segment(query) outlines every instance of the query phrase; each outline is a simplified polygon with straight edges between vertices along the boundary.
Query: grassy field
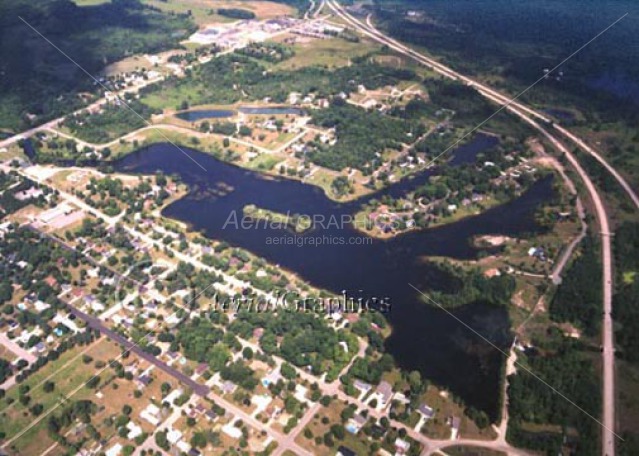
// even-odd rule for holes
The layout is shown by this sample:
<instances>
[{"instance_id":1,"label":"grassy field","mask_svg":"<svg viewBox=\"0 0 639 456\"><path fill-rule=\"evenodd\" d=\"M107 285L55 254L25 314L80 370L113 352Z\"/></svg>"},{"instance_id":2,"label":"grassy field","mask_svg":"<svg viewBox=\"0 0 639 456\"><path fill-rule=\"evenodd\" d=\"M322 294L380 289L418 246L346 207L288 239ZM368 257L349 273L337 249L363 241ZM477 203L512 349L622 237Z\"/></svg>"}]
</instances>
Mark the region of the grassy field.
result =
<instances>
[{"instance_id":1,"label":"grassy field","mask_svg":"<svg viewBox=\"0 0 639 456\"><path fill-rule=\"evenodd\" d=\"M306 427L312 432L312 439L307 439L303 432L298 435L296 442L316 455L321 456L326 456L334 454L335 450L327 446L322 443L318 445L314 441L314 437L321 437L330 430L331 425L341 422L340 414L344 408L344 404L335 400L327 407L322 407L318 413L313 418ZM369 447L362 438L347 432L343 441L337 441L339 445L343 445L351 449L357 454L369 454ZM321 422L324 417L328 418L329 422L325 424ZM363 436L363 432L361 432L357 435Z\"/></svg>"},{"instance_id":2,"label":"grassy field","mask_svg":"<svg viewBox=\"0 0 639 456\"><path fill-rule=\"evenodd\" d=\"M79 6L92 6L99 5L101 4L110 2L112 0L74 0L74 3Z\"/></svg>"},{"instance_id":3,"label":"grassy field","mask_svg":"<svg viewBox=\"0 0 639 456\"><path fill-rule=\"evenodd\" d=\"M356 57L380 50L380 46L374 43L365 40L358 43L350 42L340 38L322 39L315 39L303 37L296 37L296 41L293 47L295 52L295 56L280 63L274 66L275 69L289 70L294 69L317 65L322 66L326 66L330 68L348 65L350 60Z\"/></svg>"},{"instance_id":4,"label":"grassy field","mask_svg":"<svg viewBox=\"0 0 639 456\"><path fill-rule=\"evenodd\" d=\"M15 143L9 146L5 152L0 152L0 163L8 160L19 159L25 159L26 157L22 150L22 148Z\"/></svg>"},{"instance_id":5,"label":"grassy field","mask_svg":"<svg viewBox=\"0 0 639 456\"><path fill-rule=\"evenodd\" d=\"M27 385L30 389L28 395L32 398L27 407L18 401L19 393L19 386L15 386L8 391L4 404L11 400L15 401L10 404L4 406L0 413L3 419L2 431L6 433L7 440L19 434L36 420L32 414L28 412L28 408L38 403L44 407L43 413L39 418L45 417L33 427L16 439L13 443L17 450L25 454L38 454L53 443L46 436L46 415L56 409L64 401L81 389L86 382L98 372L93 362L85 364L82 359L83 352L92 357L94 361L100 360L105 362L116 357L121 352L115 344L107 343L105 339L100 339L87 348L79 346L65 353L57 360L48 364L20 385ZM55 383L55 389L49 393L44 392L43 385L47 380Z\"/></svg>"},{"instance_id":6,"label":"grassy field","mask_svg":"<svg viewBox=\"0 0 639 456\"><path fill-rule=\"evenodd\" d=\"M238 8L252 11L256 15L256 19L268 19L279 16L295 14L295 9L285 4L266 1L220 1L212 2L204 0L170 0L166 2L158 0L143 0L143 3L160 9L163 11L184 14L190 12L192 20L199 25L203 25L216 23L235 22L236 19L229 18L216 13L217 9L222 8ZM79 0L89 2L94 1L98 2L101 0Z\"/></svg>"},{"instance_id":7,"label":"grassy field","mask_svg":"<svg viewBox=\"0 0 639 456\"><path fill-rule=\"evenodd\" d=\"M186 101L190 104L199 99L198 93L202 86L192 81L190 84L186 84L143 95L141 101L152 108L157 109L164 109L166 108L179 110L181 102Z\"/></svg>"}]
</instances>

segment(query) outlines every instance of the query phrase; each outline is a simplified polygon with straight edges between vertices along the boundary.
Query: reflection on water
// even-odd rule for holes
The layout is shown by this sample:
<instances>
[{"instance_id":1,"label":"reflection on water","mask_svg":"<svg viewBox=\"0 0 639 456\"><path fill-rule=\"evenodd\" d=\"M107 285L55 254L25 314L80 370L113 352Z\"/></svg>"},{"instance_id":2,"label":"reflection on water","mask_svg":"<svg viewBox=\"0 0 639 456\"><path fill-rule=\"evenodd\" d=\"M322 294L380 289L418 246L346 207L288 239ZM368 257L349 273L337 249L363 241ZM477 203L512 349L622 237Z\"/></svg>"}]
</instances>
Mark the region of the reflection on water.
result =
<instances>
[{"instance_id":1,"label":"reflection on water","mask_svg":"<svg viewBox=\"0 0 639 456\"><path fill-rule=\"evenodd\" d=\"M317 187L286 179L270 178L217 160L209 155L186 149L207 171L203 171L190 160L176 158L180 152L167 144L156 144L129 155L115 165L119 172L150 173L160 170L167 174L177 173L195 191L164 209L164 214L188 223L208 236L249 250L273 263L293 271L316 286L338 292L345 290L354 295L389 297L392 308L387 317L394 330L385 346L403 369L420 371L424 377L443 385L472 405L496 417L501 354L461 325L447 313L422 302L410 283L421 289L455 290L456 285L449 275L423 261L427 256L444 256L465 259L475 258L477 252L468 241L475 235L494 233L509 235L537 230L532 215L537 205L553 194L549 179L539 182L517 200L456 223L427 230L410 232L385 241L375 239L370 245L350 244L351 240L362 235L351 226L322 226L302 235L341 239L340 244L308 245L275 245L267 242L267 238L299 236L284 229L236 229L223 226L234 210L241 215L243 207L248 204L283 213L289 212L336 218L355 213L362 202L373 197L404 194L425 181L432 170L399 182L391 187L359 201L342 204L332 201ZM506 347L510 340L508 315L505 309L485 302L476 302L454 310L455 315L499 346ZM459 151L455 163L472 161L478 152L494 144L495 138L481 135ZM229 191L216 192L222 182Z\"/></svg>"},{"instance_id":2,"label":"reflection on water","mask_svg":"<svg viewBox=\"0 0 639 456\"><path fill-rule=\"evenodd\" d=\"M303 110L299 108L284 106L240 106L237 111L230 109L199 109L189 110L177 113L176 117L183 120L192 122L204 119L212 119L233 117L238 111L244 114L251 115L300 115L305 114Z\"/></svg>"}]
</instances>

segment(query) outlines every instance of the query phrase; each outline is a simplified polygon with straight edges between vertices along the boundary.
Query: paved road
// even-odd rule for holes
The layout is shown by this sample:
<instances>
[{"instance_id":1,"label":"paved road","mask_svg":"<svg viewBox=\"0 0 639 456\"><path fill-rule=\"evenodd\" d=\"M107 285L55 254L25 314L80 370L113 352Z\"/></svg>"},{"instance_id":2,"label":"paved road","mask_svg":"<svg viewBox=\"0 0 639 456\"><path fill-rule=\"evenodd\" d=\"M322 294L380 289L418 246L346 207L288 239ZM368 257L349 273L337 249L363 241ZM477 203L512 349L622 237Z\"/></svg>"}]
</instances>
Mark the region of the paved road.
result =
<instances>
[{"instance_id":1,"label":"paved road","mask_svg":"<svg viewBox=\"0 0 639 456\"><path fill-rule=\"evenodd\" d=\"M479 91L484 92L494 98L499 104L512 106L523 114L527 114L552 126L561 134L591 155L607 169L624 189L635 205L639 210L639 197L623 177L603 157L584 141L539 111L507 96L479 82L459 73L444 65L410 48L378 31L371 23L371 15L367 17L367 27L346 13L336 0L327 0L328 6L342 18L365 34L399 52L409 56L445 76L465 83Z\"/></svg>"},{"instance_id":2,"label":"paved road","mask_svg":"<svg viewBox=\"0 0 639 456\"><path fill-rule=\"evenodd\" d=\"M612 261L610 235L607 213L600 196L591 180L572 153L533 118L551 124L550 119L529 107L511 99L488 87L456 72L445 66L384 35L374 28L370 22L370 15L366 26L351 16L334 0L327 0L327 5L341 18L364 34L402 54L408 56L447 77L464 82L492 101L502 105L506 105L508 110L540 132L549 140L558 151L565 153L568 160L585 184L588 193L593 202L601 231L603 278L603 319L602 334L603 356L603 423L602 454L608 456L615 455L615 425L614 366L614 350L612 320ZM624 183L623 178L616 173L615 178ZM626 191L631 190L627 184L621 184ZM607 169L612 170L608 164ZM572 135L572 141L576 137Z\"/></svg>"},{"instance_id":3,"label":"paved road","mask_svg":"<svg viewBox=\"0 0 639 456\"><path fill-rule=\"evenodd\" d=\"M20 358L25 360L30 364L36 361L37 357L25 349L21 347L15 342L7 337L6 333L2 332L0 335L0 345L2 345L10 351Z\"/></svg>"},{"instance_id":4,"label":"paved road","mask_svg":"<svg viewBox=\"0 0 639 456\"><path fill-rule=\"evenodd\" d=\"M605 167L607 171L611 173L622 187L631 199L638 210L639 208L639 197L623 177L597 152L590 146L588 145L582 140L564 128L557 124L554 124L554 128L576 144L585 151L595 158L601 165Z\"/></svg>"},{"instance_id":5,"label":"paved road","mask_svg":"<svg viewBox=\"0 0 639 456\"><path fill-rule=\"evenodd\" d=\"M195 381L185 374L161 361L153 355L146 352L138 345L122 335L112 330L108 327L97 317L92 316L81 311L72 305L67 304L68 309L71 314L84 321L91 328L97 330L104 335L122 346L128 351L132 352L164 372L168 375L176 379L192 390L197 395L205 398L209 395L210 389L206 386Z\"/></svg>"},{"instance_id":6,"label":"paved road","mask_svg":"<svg viewBox=\"0 0 639 456\"><path fill-rule=\"evenodd\" d=\"M203 398L211 399L255 429L268 433L278 444L278 448L282 447L282 451L290 450L299 455L311 456L311 453L298 446L288 436L279 433L251 416L228 401L214 393L205 385L199 383L190 377L166 364L151 354L146 352L139 346L120 334L107 327L99 318L91 316L68 304L68 311L85 322L88 326L99 331L104 335L119 344L164 372L192 390L197 395Z\"/></svg>"},{"instance_id":7,"label":"paved road","mask_svg":"<svg viewBox=\"0 0 639 456\"><path fill-rule=\"evenodd\" d=\"M66 116L62 116L30 129L0 141L0 147L7 147L19 141L19 140L28 138L41 131L47 131L56 128L65 120ZM127 93L137 93L142 88L155 83L163 79L163 76L145 81L137 86L125 88L119 92L116 92L118 96L122 96ZM107 103L106 98L101 98L89 105L79 109L70 114L71 115L95 109Z\"/></svg>"},{"instance_id":8,"label":"paved road","mask_svg":"<svg viewBox=\"0 0 639 456\"><path fill-rule=\"evenodd\" d=\"M48 129L51 132L65 138L74 140L81 147L88 147L99 151L108 147L112 147L124 140L129 140L134 138L140 133L151 130L166 130L189 135L201 138L214 137L218 137L221 139L227 138L232 142L257 150L263 153L273 153L271 149L265 148L244 140L230 136L219 135L212 133L206 133L187 127L180 126L172 124L151 124L126 134L121 137L106 143L99 144L91 143L81 140L74 136L52 128Z\"/></svg>"},{"instance_id":9,"label":"paved road","mask_svg":"<svg viewBox=\"0 0 639 456\"><path fill-rule=\"evenodd\" d=\"M615 416L614 369L615 353L613 337L612 302L612 255L611 236L607 214L601 197L587 174L573 154L560 142L537 123L525 115L520 118L542 133L553 145L558 151L564 154L584 183L594 207L599 225L602 248L603 304L602 344L603 372L603 404L602 455L611 456L615 454ZM517 114L516 108L510 107L507 108Z\"/></svg>"}]
</instances>

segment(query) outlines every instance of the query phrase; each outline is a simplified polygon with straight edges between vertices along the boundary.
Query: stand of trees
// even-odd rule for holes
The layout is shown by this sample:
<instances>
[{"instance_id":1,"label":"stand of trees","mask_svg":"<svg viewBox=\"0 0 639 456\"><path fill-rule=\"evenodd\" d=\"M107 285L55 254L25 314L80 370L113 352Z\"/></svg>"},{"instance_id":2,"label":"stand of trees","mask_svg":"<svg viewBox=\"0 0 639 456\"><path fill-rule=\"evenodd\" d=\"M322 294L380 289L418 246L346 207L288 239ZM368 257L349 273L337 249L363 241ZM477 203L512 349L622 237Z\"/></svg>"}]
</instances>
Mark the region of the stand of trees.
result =
<instances>
[{"instance_id":1,"label":"stand of trees","mask_svg":"<svg viewBox=\"0 0 639 456\"><path fill-rule=\"evenodd\" d=\"M196 26L187 14L167 14L138 0L120 0L80 7L71 0L45 0L34 2L27 0L8 0L0 3L0 108L0 126L15 129L23 129L69 112L80 107L85 102L77 95L83 91L96 95L104 89L92 84L91 79L83 72L21 21L20 17L66 52L88 73L98 74L106 64L117 61L127 55L142 53L153 53L177 47L184 36L196 30Z\"/></svg>"},{"instance_id":2,"label":"stand of trees","mask_svg":"<svg viewBox=\"0 0 639 456\"><path fill-rule=\"evenodd\" d=\"M570 267L549 306L550 315L553 320L562 322L567 321L575 324L582 329L586 335L593 336L597 334L601 325L602 299L602 279L601 272L602 268L600 260L599 247L592 237L587 237L583 240L581 255Z\"/></svg>"},{"instance_id":3,"label":"stand of trees","mask_svg":"<svg viewBox=\"0 0 639 456\"><path fill-rule=\"evenodd\" d=\"M560 396L537 378L522 370L510 377L508 390L510 419L508 430L508 440L517 446L524 447L550 454L560 454L565 447L573 454L586 455L597 455L599 450L599 424L587 415L600 416L601 392L592 362L592 354L585 352L578 342L562 339L557 346L545 346L537 352L527 354L524 361L535 374L582 408L585 413ZM533 431L531 425L555 425L557 430Z\"/></svg>"},{"instance_id":4,"label":"stand of trees","mask_svg":"<svg viewBox=\"0 0 639 456\"><path fill-rule=\"evenodd\" d=\"M252 11L244 9L234 8L217 8L217 14L234 19L247 20L253 19L257 16Z\"/></svg>"},{"instance_id":5,"label":"stand of trees","mask_svg":"<svg viewBox=\"0 0 639 456\"><path fill-rule=\"evenodd\" d=\"M617 282L618 286L613 305L613 316L618 326L616 333L616 341L621 350L621 356L632 363L639 364L639 223L627 223L622 225L616 230L614 239L617 256L617 267L620 276Z\"/></svg>"},{"instance_id":6,"label":"stand of trees","mask_svg":"<svg viewBox=\"0 0 639 456\"><path fill-rule=\"evenodd\" d=\"M312 111L312 122L324 128L334 128L337 141L335 145L331 146L316 142L315 147L307 156L314 162L331 169L340 170L347 167L372 170L377 165L381 164L376 154L381 153L388 149L400 150L403 143L407 143L424 133L425 128L422 124L412 121L408 121L381 114L375 111L369 112L363 109L347 105L341 106L334 104L329 109Z\"/></svg>"}]
</instances>

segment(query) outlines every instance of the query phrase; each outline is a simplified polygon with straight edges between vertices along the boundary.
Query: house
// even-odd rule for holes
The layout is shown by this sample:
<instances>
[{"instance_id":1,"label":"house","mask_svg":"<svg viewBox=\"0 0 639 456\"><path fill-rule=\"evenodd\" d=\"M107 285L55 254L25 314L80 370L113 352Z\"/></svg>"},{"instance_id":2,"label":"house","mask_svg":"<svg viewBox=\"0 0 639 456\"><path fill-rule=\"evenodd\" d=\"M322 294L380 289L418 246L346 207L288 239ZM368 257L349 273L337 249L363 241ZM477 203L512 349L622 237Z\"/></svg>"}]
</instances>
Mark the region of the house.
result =
<instances>
[{"instance_id":1,"label":"house","mask_svg":"<svg viewBox=\"0 0 639 456\"><path fill-rule=\"evenodd\" d=\"M120 443L116 443L116 444L106 451L105 454L107 456L118 456L120 455L123 448L123 447Z\"/></svg>"},{"instance_id":2,"label":"house","mask_svg":"<svg viewBox=\"0 0 639 456\"><path fill-rule=\"evenodd\" d=\"M40 300L36 300L34 304L34 306L37 312L39 313L44 311L50 308L51 307L50 304L44 302Z\"/></svg>"},{"instance_id":3,"label":"house","mask_svg":"<svg viewBox=\"0 0 639 456\"><path fill-rule=\"evenodd\" d=\"M205 412L205 414L206 416L209 421L214 421L217 417L217 415L214 410L210 409Z\"/></svg>"},{"instance_id":4,"label":"house","mask_svg":"<svg viewBox=\"0 0 639 456\"><path fill-rule=\"evenodd\" d=\"M227 394L231 394L236 390L237 386L233 382L229 381L225 381L221 386L221 389L223 393Z\"/></svg>"},{"instance_id":5,"label":"house","mask_svg":"<svg viewBox=\"0 0 639 456\"><path fill-rule=\"evenodd\" d=\"M188 453L191 449L191 445L189 444L183 440L179 440L176 445L176 446L181 453Z\"/></svg>"},{"instance_id":6,"label":"house","mask_svg":"<svg viewBox=\"0 0 639 456\"><path fill-rule=\"evenodd\" d=\"M208 364L206 363L200 363L196 368L195 370L195 374L199 376L201 376L208 368Z\"/></svg>"},{"instance_id":7,"label":"house","mask_svg":"<svg viewBox=\"0 0 639 456\"><path fill-rule=\"evenodd\" d=\"M358 379L355 379L353 386L359 391L361 392L360 397L364 395L370 391L372 387L373 386L369 384Z\"/></svg>"},{"instance_id":8,"label":"house","mask_svg":"<svg viewBox=\"0 0 639 456\"><path fill-rule=\"evenodd\" d=\"M263 394L259 395L253 395L250 402L256 405L256 409L253 413L260 413L265 410L272 401L272 397L268 394Z\"/></svg>"},{"instance_id":9,"label":"house","mask_svg":"<svg viewBox=\"0 0 639 456\"><path fill-rule=\"evenodd\" d=\"M288 96L288 102L291 104L297 104L300 102L301 94L296 92L290 92Z\"/></svg>"},{"instance_id":10,"label":"house","mask_svg":"<svg viewBox=\"0 0 639 456\"><path fill-rule=\"evenodd\" d=\"M140 417L148 422L154 426L158 426L161 421L162 417L160 408L153 404L149 404L141 413L140 411Z\"/></svg>"},{"instance_id":11,"label":"house","mask_svg":"<svg viewBox=\"0 0 639 456\"><path fill-rule=\"evenodd\" d=\"M367 419L360 414L357 414L352 417L354 418L349 419L345 427L347 431L353 434L357 434L362 427L367 423Z\"/></svg>"},{"instance_id":12,"label":"house","mask_svg":"<svg viewBox=\"0 0 639 456\"><path fill-rule=\"evenodd\" d=\"M371 400L375 399L377 402L377 409L381 410L385 409L388 405L393 394L392 387L388 382L382 381L377 387L375 391L371 396Z\"/></svg>"},{"instance_id":13,"label":"house","mask_svg":"<svg viewBox=\"0 0 639 456\"><path fill-rule=\"evenodd\" d=\"M139 389L143 389L150 384L152 380L150 376L146 373L145 373L141 375L135 380Z\"/></svg>"},{"instance_id":14,"label":"house","mask_svg":"<svg viewBox=\"0 0 639 456\"><path fill-rule=\"evenodd\" d=\"M230 437L234 439L239 439L242 437L242 433L241 429L240 429L229 422L229 423L222 427L222 431Z\"/></svg>"},{"instance_id":15,"label":"house","mask_svg":"<svg viewBox=\"0 0 639 456\"><path fill-rule=\"evenodd\" d=\"M308 389L300 384L296 384L295 386L294 395L295 399L303 403L307 402L306 396Z\"/></svg>"},{"instance_id":16,"label":"house","mask_svg":"<svg viewBox=\"0 0 639 456\"><path fill-rule=\"evenodd\" d=\"M42 342L38 342L34 347L37 353L40 354L44 353L46 351L46 347L44 343Z\"/></svg>"},{"instance_id":17,"label":"house","mask_svg":"<svg viewBox=\"0 0 639 456\"><path fill-rule=\"evenodd\" d=\"M183 393L183 389L179 388L172 391L165 397L163 401L173 405L174 401L179 398Z\"/></svg>"},{"instance_id":18,"label":"house","mask_svg":"<svg viewBox=\"0 0 639 456\"><path fill-rule=\"evenodd\" d=\"M266 375L262 378L261 382L264 387L268 387L271 384L276 384L282 377L279 371L280 370L273 369L275 370L272 370Z\"/></svg>"},{"instance_id":19,"label":"house","mask_svg":"<svg viewBox=\"0 0 639 456\"><path fill-rule=\"evenodd\" d=\"M133 421L129 421L126 426L126 427L129 431L127 435L127 439L133 440L139 436L143 434L142 428L134 423Z\"/></svg>"},{"instance_id":20,"label":"house","mask_svg":"<svg viewBox=\"0 0 639 456\"><path fill-rule=\"evenodd\" d=\"M448 422L451 427L451 440L455 440L459 437L459 433L461 421L462 420L458 417L453 416L448 419Z\"/></svg>"},{"instance_id":21,"label":"house","mask_svg":"<svg viewBox=\"0 0 639 456\"><path fill-rule=\"evenodd\" d=\"M431 419L434 415L434 410L429 406L424 403L423 403L417 408L418 413L427 419Z\"/></svg>"},{"instance_id":22,"label":"house","mask_svg":"<svg viewBox=\"0 0 639 456\"><path fill-rule=\"evenodd\" d=\"M21 201L38 198L39 196L43 195L43 191L34 187L22 191L15 194L15 198Z\"/></svg>"},{"instance_id":23,"label":"house","mask_svg":"<svg viewBox=\"0 0 639 456\"><path fill-rule=\"evenodd\" d=\"M395 444L396 454L406 454L410 448L410 443L400 438L395 439Z\"/></svg>"},{"instance_id":24,"label":"house","mask_svg":"<svg viewBox=\"0 0 639 456\"><path fill-rule=\"evenodd\" d=\"M376 107L378 103L378 101L372 98L370 98L363 102L362 105L365 109L371 109Z\"/></svg>"},{"instance_id":25,"label":"house","mask_svg":"<svg viewBox=\"0 0 639 456\"><path fill-rule=\"evenodd\" d=\"M169 428L167 434L167 440L173 445L177 444L182 438L182 432L178 430L171 428Z\"/></svg>"}]
</instances>

